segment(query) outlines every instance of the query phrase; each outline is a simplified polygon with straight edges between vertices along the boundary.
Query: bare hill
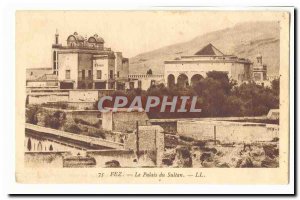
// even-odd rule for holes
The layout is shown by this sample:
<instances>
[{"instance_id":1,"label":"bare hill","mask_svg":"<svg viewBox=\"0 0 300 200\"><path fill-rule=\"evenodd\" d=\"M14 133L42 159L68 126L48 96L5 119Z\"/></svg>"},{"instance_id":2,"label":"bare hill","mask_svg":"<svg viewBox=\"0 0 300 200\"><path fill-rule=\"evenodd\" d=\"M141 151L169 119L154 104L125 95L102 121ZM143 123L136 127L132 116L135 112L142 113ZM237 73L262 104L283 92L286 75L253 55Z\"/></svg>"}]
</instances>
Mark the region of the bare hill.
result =
<instances>
[{"instance_id":1,"label":"bare hill","mask_svg":"<svg viewBox=\"0 0 300 200\"><path fill-rule=\"evenodd\" d=\"M279 73L280 55L279 57L280 49L279 51L280 43L280 28L278 22L249 22L247 23L238 24L234 27L208 33L197 37L189 41L183 43L179 43L148 52L140 54L130 59L130 73L133 74L145 73L150 67L154 74L162 74L164 70L164 61L167 60L173 59L182 55L187 55L194 54L203 47L209 43L211 43L225 54L235 55L239 57L247 58L255 62L255 56L260 52L263 57L263 61L268 67L268 75L278 75Z\"/></svg>"}]
</instances>

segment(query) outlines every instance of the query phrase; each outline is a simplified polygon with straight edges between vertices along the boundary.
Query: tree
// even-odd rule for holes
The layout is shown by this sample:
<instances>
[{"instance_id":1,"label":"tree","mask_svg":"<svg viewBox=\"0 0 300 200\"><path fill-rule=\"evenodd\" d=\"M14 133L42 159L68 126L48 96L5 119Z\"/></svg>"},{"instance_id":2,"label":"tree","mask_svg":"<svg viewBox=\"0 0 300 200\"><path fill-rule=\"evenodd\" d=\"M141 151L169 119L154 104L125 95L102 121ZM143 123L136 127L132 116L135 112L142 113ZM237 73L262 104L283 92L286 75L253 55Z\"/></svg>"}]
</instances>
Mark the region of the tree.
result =
<instances>
[{"instance_id":1,"label":"tree","mask_svg":"<svg viewBox=\"0 0 300 200\"><path fill-rule=\"evenodd\" d=\"M28 151L31 151L32 147L31 140L29 137L27 144L27 147Z\"/></svg>"},{"instance_id":2,"label":"tree","mask_svg":"<svg viewBox=\"0 0 300 200\"><path fill-rule=\"evenodd\" d=\"M194 89L197 94L202 100L202 104L200 104L202 111L201 115L209 117L226 116L227 114L224 110L223 108L226 101L226 97L228 92L227 89L229 86L229 78L227 82L226 81L213 78L209 76L204 79L200 80L194 87Z\"/></svg>"},{"instance_id":3,"label":"tree","mask_svg":"<svg viewBox=\"0 0 300 200\"><path fill-rule=\"evenodd\" d=\"M65 123L64 130L64 131L77 134L80 134L82 131L78 125L76 124L71 123L67 123L66 125Z\"/></svg>"},{"instance_id":4,"label":"tree","mask_svg":"<svg viewBox=\"0 0 300 200\"><path fill-rule=\"evenodd\" d=\"M211 78L220 82L223 87L224 91L228 94L229 94L232 88L237 84L236 81L231 80L230 82L227 72L226 74L226 72L214 71L210 71L208 72L207 73L207 77L210 78Z\"/></svg>"},{"instance_id":5,"label":"tree","mask_svg":"<svg viewBox=\"0 0 300 200\"><path fill-rule=\"evenodd\" d=\"M45 126L48 127L55 129L59 129L63 124L66 118L66 114L62 111L55 111L53 114L47 113L44 120L45 120Z\"/></svg>"},{"instance_id":6,"label":"tree","mask_svg":"<svg viewBox=\"0 0 300 200\"><path fill-rule=\"evenodd\" d=\"M141 96L143 106L145 106L147 96L157 96L162 100L163 96L168 96L170 100L175 96L187 96L197 96L197 101L196 108L202 109L202 112L198 113L180 112L175 111L181 106L180 100L178 101L174 112L160 112L161 102L156 108L151 108L148 114L149 118L161 118L190 117L188 118L195 117L195 118L202 117L214 117L237 116L258 116L267 114L269 110L279 108L279 79L272 81L272 87L265 87L254 82L244 83L238 86L236 81L230 80L226 72L211 71L207 73L207 77L201 79L192 86L180 87L177 85L171 88L167 87L163 84L153 85L146 91L136 89L123 92L116 91L112 96L126 96L128 99L128 105L130 105L135 96ZM189 108L191 102L187 102L186 109Z\"/></svg>"},{"instance_id":7,"label":"tree","mask_svg":"<svg viewBox=\"0 0 300 200\"><path fill-rule=\"evenodd\" d=\"M280 79L279 78L277 79L272 80L271 85L272 90L275 95L279 96L280 84Z\"/></svg>"},{"instance_id":8,"label":"tree","mask_svg":"<svg viewBox=\"0 0 300 200\"><path fill-rule=\"evenodd\" d=\"M39 106L35 105L31 106L29 106L26 110L26 114L25 112L26 118L26 123L35 124L37 124L38 120L37 118L37 114L39 110Z\"/></svg>"},{"instance_id":9,"label":"tree","mask_svg":"<svg viewBox=\"0 0 300 200\"><path fill-rule=\"evenodd\" d=\"M256 116L263 115L267 114L270 109L274 109L279 108L279 96L274 94L274 93L271 88L260 86L262 85L257 85L257 84L253 82L251 83L245 83L239 86L234 88L231 95L241 99L243 103L240 108L244 110L243 114L249 116Z\"/></svg>"}]
</instances>

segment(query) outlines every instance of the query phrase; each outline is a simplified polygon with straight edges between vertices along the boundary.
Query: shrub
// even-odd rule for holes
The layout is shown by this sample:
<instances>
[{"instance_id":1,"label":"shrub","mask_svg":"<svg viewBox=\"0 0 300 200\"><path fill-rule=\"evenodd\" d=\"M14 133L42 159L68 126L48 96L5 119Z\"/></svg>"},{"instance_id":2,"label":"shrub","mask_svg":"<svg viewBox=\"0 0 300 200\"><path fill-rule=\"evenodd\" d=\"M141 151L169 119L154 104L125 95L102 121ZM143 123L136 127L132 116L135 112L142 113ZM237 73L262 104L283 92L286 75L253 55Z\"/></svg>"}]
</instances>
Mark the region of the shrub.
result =
<instances>
[{"instance_id":1,"label":"shrub","mask_svg":"<svg viewBox=\"0 0 300 200\"><path fill-rule=\"evenodd\" d=\"M279 140L279 138L278 137L274 137L271 141L272 142L278 142Z\"/></svg>"},{"instance_id":2,"label":"shrub","mask_svg":"<svg viewBox=\"0 0 300 200\"><path fill-rule=\"evenodd\" d=\"M47 114L44 120L45 120L45 126L48 127L55 129L59 129L63 124L66 117L64 112L61 111L57 111L52 114Z\"/></svg>"},{"instance_id":3,"label":"shrub","mask_svg":"<svg viewBox=\"0 0 300 200\"><path fill-rule=\"evenodd\" d=\"M195 140L191 137L181 135L179 138L181 138L179 139L187 142L192 142Z\"/></svg>"},{"instance_id":4,"label":"shrub","mask_svg":"<svg viewBox=\"0 0 300 200\"><path fill-rule=\"evenodd\" d=\"M206 141L198 140L194 141L193 144L194 146L198 146L198 147L202 148L206 145Z\"/></svg>"},{"instance_id":5,"label":"shrub","mask_svg":"<svg viewBox=\"0 0 300 200\"><path fill-rule=\"evenodd\" d=\"M100 122L94 123L95 124L86 121L82 119L78 118L75 118L74 120L76 124L80 124L90 126L94 126L92 127L99 128L100 126Z\"/></svg>"},{"instance_id":6,"label":"shrub","mask_svg":"<svg viewBox=\"0 0 300 200\"><path fill-rule=\"evenodd\" d=\"M73 133L77 134L81 133L81 130L79 126L75 124L67 124L66 126L65 124L64 131Z\"/></svg>"},{"instance_id":7,"label":"shrub","mask_svg":"<svg viewBox=\"0 0 300 200\"><path fill-rule=\"evenodd\" d=\"M53 113L53 117L60 119L61 121L64 120L65 120L66 116L66 114L62 111L57 111Z\"/></svg>"},{"instance_id":8,"label":"shrub","mask_svg":"<svg viewBox=\"0 0 300 200\"><path fill-rule=\"evenodd\" d=\"M31 106L26 109L26 114L25 112L26 118L26 123L35 124L37 124L38 120L37 119L37 114L39 110L39 106L38 105L34 105L32 106Z\"/></svg>"},{"instance_id":9,"label":"shrub","mask_svg":"<svg viewBox=\"0 0 300 200\"><path fill-rule=\"evenodd\" d=\"M76 124L80 124L78 123L85 125L90 125L90 123L84 120L79 118L75 118L74 120Z\"/></svg>"},{"instance_id":10,"label":"shrub","mask_svg":"<svg viewBox=\"0 0 300 200\"><path fill-rule=\"evenodd\" d=\"M103 132L103 130L91 127L91 128L88 129L88 135L94 137L98 137L99 139L99 137L103 139L106 139L106 134L104 130Z\"/></svg>"},{"instance_id":11,"label":"shrub","mask_svg":"<svg viewBox=\"0 0 300 200\"><path fill-rule=\"evenodd\" d=\"M121 167L119 161L115 160L113 160L105 162L105 167L110 168L117 168Z\"/></svg>"},{"instance_id":12,"label":"shrub","mask_svg":"<svg viewBox=\"0 0 300 200\"><path fill-rule=\"evenodd\" d=\"M60 125L60 123L58 119L53 117L54 116L52 116L48 114L47 114L45 118L45 126L48 127L55 129L59 129Z\"/></svg>"},{"instance_id":13,"label":"shrub","mask_svg":"<svg viewBox=\"0 0 300 200\"><path fill-rule=\"evenodd\" d=\"M62 103L58 105L60 106L59 107L62 109L67 109L68 106L67 103Z\"/></svg>"}]
</instances>

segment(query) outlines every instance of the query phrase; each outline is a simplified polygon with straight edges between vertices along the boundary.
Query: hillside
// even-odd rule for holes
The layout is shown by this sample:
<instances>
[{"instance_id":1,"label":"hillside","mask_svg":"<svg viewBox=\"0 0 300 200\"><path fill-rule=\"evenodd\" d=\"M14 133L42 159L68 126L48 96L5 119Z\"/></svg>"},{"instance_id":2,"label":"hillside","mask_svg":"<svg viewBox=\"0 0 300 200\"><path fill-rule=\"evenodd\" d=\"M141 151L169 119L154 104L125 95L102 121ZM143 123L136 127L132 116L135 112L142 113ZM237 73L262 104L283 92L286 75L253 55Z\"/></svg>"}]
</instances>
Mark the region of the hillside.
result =
<instances>
[{"instance_id":1,"label":"hillside","mask_svg":"<svg viewBox=\"0 0 300 200\"><path fill-rule=\"evenodd\" d=\"M189 41L183 43L179 43L148 52L140 54L130 59L130 73L133 74L145 73L150 67L154 74L162 74L164 70L163 61L173 59L182 55L188 55L193 54L209 43L211 43L225 54L233 54L239 57L247 58L253 61L255 60L255 56L260 52L263 57L263 61L268 67L268 75L278 75L279 71L280 58L279 53L280 42L279 41L280 28L278 22L250 22L246 23L238 24L234 27L208 33L197 37Z\"/></svg>"}]
</instances>

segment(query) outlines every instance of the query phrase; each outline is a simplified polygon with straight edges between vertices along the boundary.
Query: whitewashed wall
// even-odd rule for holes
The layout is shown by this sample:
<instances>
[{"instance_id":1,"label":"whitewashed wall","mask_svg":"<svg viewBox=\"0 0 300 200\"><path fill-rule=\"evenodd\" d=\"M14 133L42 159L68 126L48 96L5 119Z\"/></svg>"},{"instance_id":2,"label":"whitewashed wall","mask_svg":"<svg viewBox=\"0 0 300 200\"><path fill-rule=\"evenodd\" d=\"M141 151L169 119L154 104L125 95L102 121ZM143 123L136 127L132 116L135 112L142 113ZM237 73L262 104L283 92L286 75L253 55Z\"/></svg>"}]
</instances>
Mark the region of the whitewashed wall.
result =
<instances>
[{"instance_id":1,"label":"whitewashed wall","mask_svg":"<svg viewBox=\"0 0 300 200\"><path fill-rule=\"evenodd\" d=\"M78 54L76 53L60 53L62 54L58 54L58 61L59 59L58 68L59 70L58 75L58 79L59 81L70 80L74 81L74 88L77 88L78 72ZM66 79L66 70L70 70L70 79Z\"/></svg>"},{"instance_id":2,"label":"whitewashed wall","mask_svg":"<svg viewBox=\"0 0 300 200\"><path fill-rule=\"evenodd\" d=\"M222 142L240 142L269 141L274 138L279 136L279 125L270 125L254 123L227 122L221 121L178 121L177 126L177 131L179 135L189 136L199 140L205 140L214 138L214 126L216 126L216 134L217 140L220 140Z\"/></svg>"}]
</instances>

